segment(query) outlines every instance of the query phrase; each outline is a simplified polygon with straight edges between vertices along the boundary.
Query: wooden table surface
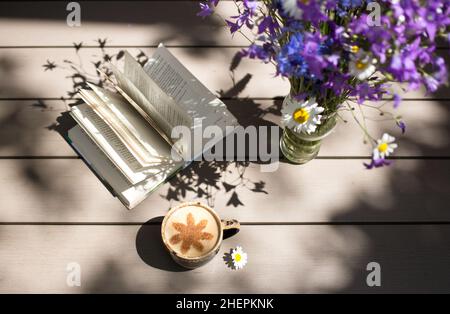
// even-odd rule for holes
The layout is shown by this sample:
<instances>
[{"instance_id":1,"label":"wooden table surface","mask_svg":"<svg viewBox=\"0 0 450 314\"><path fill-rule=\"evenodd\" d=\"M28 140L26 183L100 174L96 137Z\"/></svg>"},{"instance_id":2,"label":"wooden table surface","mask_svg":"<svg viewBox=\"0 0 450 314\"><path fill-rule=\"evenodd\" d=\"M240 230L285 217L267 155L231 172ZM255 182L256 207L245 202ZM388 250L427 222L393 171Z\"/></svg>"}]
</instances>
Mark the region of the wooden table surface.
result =
<instances>
[{"instance_id":1,"label":"wooden table surface","mask_svg":"<svg viewBox=\"0 0 450 314\"><path fill-rule=\"evenodd\" d=\"M288 82L273 77L274 68L251 60L242 60L236 70L232 65L233 56L247 43L237 35L233 39L217 18L202 20L195 16L199 6L196 1L81 2L81 27L67 27L65 2L0 2L0 292L76 293L99 292L243 293L356 292L450 292L450 152L449 137L450 95L447 88L426 97L421 91L405 93L400 112L408 124L407 134L403 137L391 122L368 125L375 135L387 131L400 138L397 159L391 167L372 171L365 170L361 163L369 158L370 148L362 142L362 134L353 123L341 123L334 134L325 140L319 158L305 165L297 166L282 162L275 173L262 173L258 163L196 163L166 184L135 209L128 211L102 185L57 132L57 119L71 101L66 99L74 84L67 71L59 67L48 71L42 66L49 61L61 66L71 67L65 60L81 62L87 70L95 74L93 63L103 54L96 39L107 39L103 52L112 55L123 49L149 55L161 41L212 91L219 95L242 125L279 125L281 98L288 93ZM225 241L219 255L206 266L188 272L178 268L163 250L159 234L160 218L173 204L196 199L212 205L222 217L236 218L242 222L241 232ZM222 255L240 244L249 255L249 263L243 270L235 271L226 267ZM381 287L368 287L366 266L372 261L381 265ZM81 286L67 286L67 265L74 262L81 266ZM232 13L234 4L226 1L218 7L225 14ZM73 42L83 44L77 55ZM442 55L449 56L447 48L440 48Z\"/></svg>"}]
</instances>

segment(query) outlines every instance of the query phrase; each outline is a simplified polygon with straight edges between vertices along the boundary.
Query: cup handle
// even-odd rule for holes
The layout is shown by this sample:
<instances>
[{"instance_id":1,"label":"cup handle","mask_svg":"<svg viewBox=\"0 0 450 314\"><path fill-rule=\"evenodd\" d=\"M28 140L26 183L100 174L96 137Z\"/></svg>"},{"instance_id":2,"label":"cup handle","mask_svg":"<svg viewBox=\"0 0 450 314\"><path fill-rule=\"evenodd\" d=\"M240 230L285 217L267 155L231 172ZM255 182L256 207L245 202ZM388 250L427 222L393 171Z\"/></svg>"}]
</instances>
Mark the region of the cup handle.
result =
<instances>
[{"instance_id":1,"label":"cup handle","mask_svg":"<svg viewBox=\"0 0 450 314\"><path fill-rule=\"evenodd\" d=\"M234 235L239 232L240 228L240 224L237 220L233 219L227 220L222 219L221 221L223 232L223 239L225 239Z\"/></svg>"}]
</instances>

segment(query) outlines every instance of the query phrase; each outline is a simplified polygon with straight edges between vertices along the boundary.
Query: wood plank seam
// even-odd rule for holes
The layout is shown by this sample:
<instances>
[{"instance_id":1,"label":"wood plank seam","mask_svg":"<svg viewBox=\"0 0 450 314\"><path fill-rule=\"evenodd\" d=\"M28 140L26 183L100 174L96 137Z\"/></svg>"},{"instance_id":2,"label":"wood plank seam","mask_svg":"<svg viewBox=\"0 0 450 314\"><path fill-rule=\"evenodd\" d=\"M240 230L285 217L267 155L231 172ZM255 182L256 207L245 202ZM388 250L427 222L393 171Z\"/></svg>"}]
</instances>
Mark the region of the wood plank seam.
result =
<instances>
[{"instance_id":1,"label":"wood plank seam","mask_svg":"<svg viewBox=\"0 0 450 314\"><path fill-rule=\"evenodd\" d=\"M5 45L0 47L0 49L61 49L74 48L73 45L22 45ZM186 49L201 48L209 49L218 48L239 48L243 49L248 48L248 45L207 45L203 44L193 45L180 45L166 44L165 46L168 48L188 48ZM149 45L110 45L106 44L103 48L113 48L117 49L126 48L157 48L158 46L157 44ZM100 47L97 45L83 45L82 49L97 49ZM450 50L450 47L437 46L435 50L440 50L444 51L446 50Z\"/></svg>"},{"instance_id":2,"label":"wood plank seam","mask_svg":"<svg viewBox=\"0 0 450 314\"><path fill-rule=\"evenodd\" d=\"M450 225L450 221L366 221L368 222L361 221L347 222L343 221L317 222L246 222L244 221L239 223L244 226L367 226L372 226L370 225L381 226L385 225L388 226L413 226L418 225L422 226L427 225ZM159 222L0 222L0 226L28 226L26 225L35 226L111 226L135 226L146 225L153 226L162 224Z\"/></svg>"},{"instance_id":3,"label":"wood plank seam","mask_svg":"<svg viewBox=\"0 0 450 314\"><path fill-rule=\"evenodd\" d=\"M80 98L55 97L54 97L0 97L0 101L34 101L38 100L47 101L73 101L80 100ZM240 101L250 100L261 101L280 101L284 99L283 97L219 97L220 100L225 101L233 100ZM402 102L407 102L422 101L427 102L440 101L444 102L445 101L450 101L450 98L408 98L406 99L402 99ZM382 99L382 101L391 100L390 97L386 99Z\"/></svg>"},{"instance_id":4,"label":"wood plank seam","mask_svg":"<svg viewBox=\"0 0 450 314\"><path fill-rule=\"evenodd\" d=\"M25 156L17 155L15 156L0 156L0 160L31 159L41 160L52 159L81 159L77 156ZM450 156L390 156L385 159L392 160L450 160ZM371 157L370 155L364 156L328 156L318 156L314 159L321 160L359 160L370 159Z\"/></svg>"},{"instance_id":5,"label":"wood plank seam","mask_svg":"<svg viewBox=\"0 0 450 314\"><path fill-rule=\"evenodd\" d=\"M0 49L69 49L75 47L72 45L27 45L22 46L14 45L8 45L6 46L0 46ZM207 49L216 48L246 48L249 46L243 45L201 45L203 44L195 45L175 45L167 44L166 47L169 48L185 48L189 49L198 48L203 48ZM114 48L118 49L125 48L158 48L158 45L154 44L155 45L105 45L104 48ZM97 49L100 47L97 45L83 45L82 48L85 49Z\"/></svg>"}]
</instances>

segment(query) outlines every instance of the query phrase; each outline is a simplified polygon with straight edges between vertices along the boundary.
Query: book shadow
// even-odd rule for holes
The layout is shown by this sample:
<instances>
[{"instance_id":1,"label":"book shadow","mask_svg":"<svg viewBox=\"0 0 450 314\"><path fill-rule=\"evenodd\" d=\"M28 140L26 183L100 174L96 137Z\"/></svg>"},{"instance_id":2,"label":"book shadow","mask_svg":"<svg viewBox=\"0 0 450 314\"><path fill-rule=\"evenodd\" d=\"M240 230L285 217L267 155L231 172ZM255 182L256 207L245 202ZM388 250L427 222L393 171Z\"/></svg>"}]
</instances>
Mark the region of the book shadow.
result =
<instances>
[{"instance_id":1,"label":"book shadow","mask_svg":"<svg viewBox=\"0 0 450 314\"><path fill-rule=\"evenodd\" d=\"M182 267L175 262L167 251L162 240L161 233L161 224L164 217L160 216L151 219L142 225L138 231L137 234L135 243L137 252L142 261L148 265L155 268L172 272L183 272L191 270Z\"/></svg>"},{"instance_id":2,"label":"book shadow","mask_svg":"<svg viewBox=\"0 0 450 314\"><path fill-rule=\"evenodd\" d=\"M77 125L76 121L73 119L68 111L62 113L57 117L56 122L46 128L55 131L63 137L63 139L67 141L68 136L68 132L69 130Z\"/></svg>"},{"instance_id":3,"label":"book shadow","mask_svg":"<svg viewBox=\"0 0 450 314\"><path fill-rule=\"evenodd\" d=\"M245 160L258 164L266 164L274 161L273 159L268 162L261 161L260 152L270 152L271 156L278 160L282 157L281 151L279 147L279 142L283 131L279 125L267 117L281 115L282 100L281 96L270 99L258 100L248 97L240 98L240 94L244 91L246 87L253 77L248 73L237 80L235 70L239 65L242 57L239 52L233 57L229 68L230 76L232 79L232 84L228 89L218 91L219 96L224 102L230 112L235 116L238 121L239 125L246 129L249 127L256 127L257 129L266 128L267 133L263 133L257 132L257 138L252 140L257 141L257 152L256 156L251 154L249 150L251 138L245 140ZM266 143L266 147L260 147L260 143ZM261 140L260 136L267 137Z\"/></svg>"},{"instance_id":4,"label":"book shadow","mask_svg":"<svg viewBox=\"0 0 450 314\"><path fill-rule=\"evenodd\" d=\"M261 180L255 180L245 175L245 170L250 164L267 165L276 161L285 162L279 147L279 142L283 131L276 122L270 120L280 115L282 103L281 97L259 101L248 97L244 98L239 97L251 80L252 75L248 73L237 79L234 71L240 62L241 56L237 53L232 61L229 68L232 84L225 89L216 92L231 113L235 116L240 126L245 129L254 127L258 130L265 127L266 133L256 131L256 138L251 138L245 134L244 147L238 148L237 134L228 136L235 136L234 147L227 147L227 142L224 138L213 147L222 146L222 155L220 160L207 161L203 160L196 161L169 180L169 187L166 193L160 196L169 201L184 201L191 198L190 192L197 198L205 199L210 206L214 207L214 200L217 193L227 194L228 199L226 206L240 207L245 205L240 198L241 188L243 187L253 192L268 194L265 188L266 182ZM226 179L225 173L239 178L231 182ZM260 152L265 152L265 157L261 158ZM271 158L267 161L263 161L269 154Z\"/></svg>"}]
</instances>

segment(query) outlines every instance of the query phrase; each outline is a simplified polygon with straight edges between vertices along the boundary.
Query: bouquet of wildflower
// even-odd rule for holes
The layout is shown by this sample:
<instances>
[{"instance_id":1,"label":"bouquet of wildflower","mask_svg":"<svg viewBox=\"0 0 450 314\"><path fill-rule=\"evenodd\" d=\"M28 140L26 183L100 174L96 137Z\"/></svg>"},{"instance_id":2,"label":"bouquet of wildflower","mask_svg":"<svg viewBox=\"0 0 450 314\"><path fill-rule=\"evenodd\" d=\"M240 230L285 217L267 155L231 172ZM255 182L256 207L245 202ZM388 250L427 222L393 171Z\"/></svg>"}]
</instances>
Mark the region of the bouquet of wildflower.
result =
<instances>
[{"instance_id":1,"label":"bouquet of wildflower","mask_svg":"<svg viewBox=\"0 0 450 314\"><path fill-rule=\"evenodd\" d=\"M397 146L393 137L386 133L379 139L372 137L361 118L356 117L351 101L362 107L365 101L393 100L393 105L396 109L401 101L401 95L394 91L391 82L402 83L406 91L417 89L425 85L427 92L433 92L447 81L447 71L444 59L436 55L438 38L449 40L448 30L450 23L450 0L349 0L266 0L262 1L246 0L234 0L239 14L224 19L232 34L240 33L249 40L249 46L241 52L243 56L274 64L278 75L289 79L291 86L291 94L301 105L296 108L283 108L283 120L285 126L299 132L310 134L316 132L324 122L324 118L337 114L342 110L349 110L364 133L365 140L373 144L372 162L366 167L371 168L390 164L386 159ZM220 0L210 0L200 4L201 10L199 15L204 17L213 14ZM381 105L375 109L389 118L404 132L405 125L400 116L386 112Z\"/></svg>"}]
</instances>

